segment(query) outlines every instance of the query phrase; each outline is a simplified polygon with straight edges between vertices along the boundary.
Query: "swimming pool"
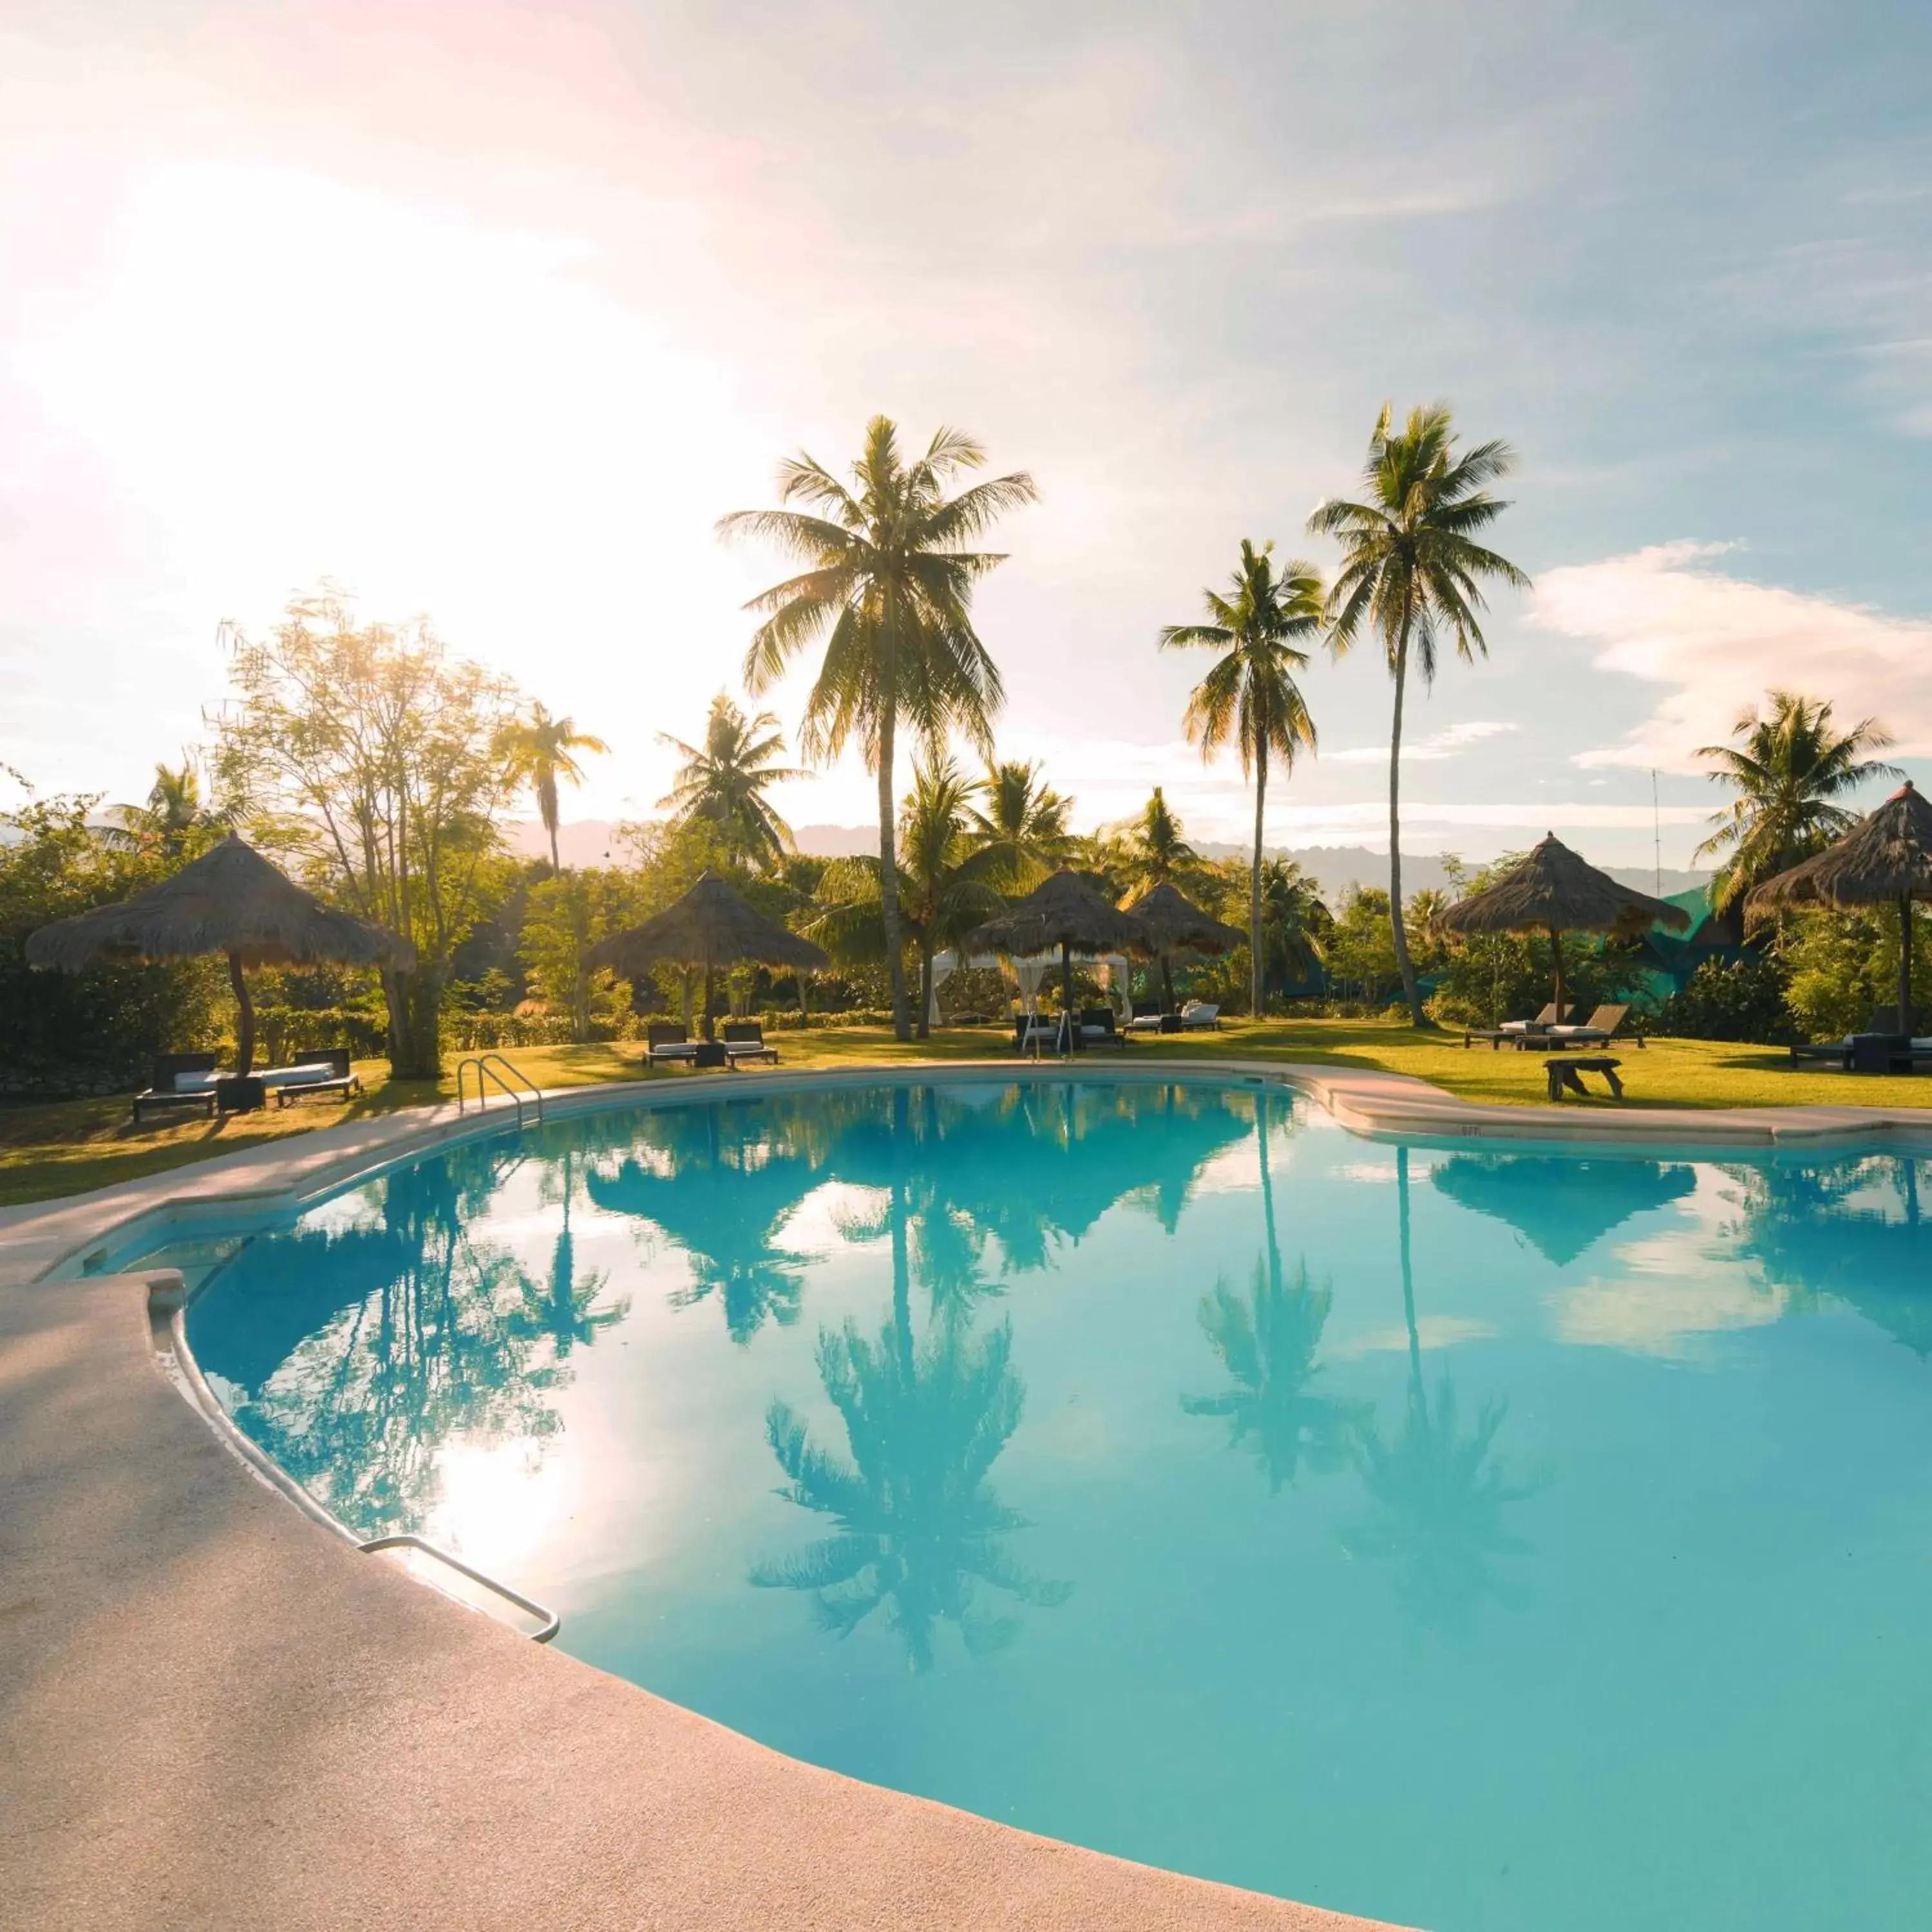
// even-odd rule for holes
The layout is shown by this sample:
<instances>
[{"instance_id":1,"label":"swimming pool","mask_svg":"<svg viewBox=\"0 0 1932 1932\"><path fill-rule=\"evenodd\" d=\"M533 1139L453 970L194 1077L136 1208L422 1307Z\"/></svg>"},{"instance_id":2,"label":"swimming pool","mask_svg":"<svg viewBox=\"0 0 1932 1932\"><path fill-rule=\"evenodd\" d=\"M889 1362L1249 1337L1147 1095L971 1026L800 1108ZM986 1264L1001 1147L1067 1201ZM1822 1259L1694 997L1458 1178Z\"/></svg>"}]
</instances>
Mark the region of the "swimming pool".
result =
<instances>
[{"instance_id":1,"label":"swimming pool","mask_svg":"<svg viewBox=\"0 0 1932 1932\"><path fill-rule=\"evenodd\" d=\"M463 1143L346 1190L281 1228L175 1244L201 1285L187 1329L202 1370L240 1426L360 1534L420 1530L562 1612L562 1648L802 1758L1106 1851L1318 1903L1432 1928L1919 1926L1932 1882L1932 1696L1922 1660L1932 1558L1932 1244L1918 1207L1925 1163L1887 1154L1813 1162L1409 1147L1357 1138L1284 1089L1233 1083L1042 1079L827 1087L584 1116Z\"/></svg>"}]
</instances>

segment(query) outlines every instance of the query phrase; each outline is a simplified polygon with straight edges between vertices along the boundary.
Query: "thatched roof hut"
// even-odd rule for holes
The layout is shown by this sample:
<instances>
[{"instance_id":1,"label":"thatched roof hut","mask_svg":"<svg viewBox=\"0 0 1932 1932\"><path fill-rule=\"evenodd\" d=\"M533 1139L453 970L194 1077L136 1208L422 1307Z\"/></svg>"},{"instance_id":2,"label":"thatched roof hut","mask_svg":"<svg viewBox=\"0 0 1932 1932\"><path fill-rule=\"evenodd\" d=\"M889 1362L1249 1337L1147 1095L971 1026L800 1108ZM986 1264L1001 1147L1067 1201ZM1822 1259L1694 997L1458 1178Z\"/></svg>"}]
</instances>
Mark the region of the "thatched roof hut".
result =
<instances>
[{"instance_id":1,"label":"thatched roof hut","mask_svg":"<svg viewBox=\"0 0 1932 1932\"><path fill-rule=\"evenodd\" d=\"M1747 912L1754 915L1790 905L1821 902L1839 909L1876 904L1896 904L1901 914L1898 990L1900 1030L1911 1030L1912 901L1932 898L1932 806L1909 779L1858 825L1823 852L1757 886L1747 898Z\"/></svg>"},{"instance_id":2,"label":"thatched roof hut","mask_svg":"<svg viewBox=\"0 0 1932 1932\"><path fill-rule=\"evenodd\" d=\"M1072 950L1130 952L1150 957L1160 951L1152 931L1139 917L1114 905L1102 884L1091 876L1064 868L1048 878L1010 909L969 932L963 943L968 950L998 952L1011 957L1030 957L1057 947L1061 951L1064 1010L1073 1012Z\"/></svg>"},{"instance_id":3,"label":"thatched roof hut","mask_svg":"<svg viewBox=\"0 0 1932 1932\"><path fill-rule=\"evenodd\" d=\"M1440 915L1439 923L1444 930L1461 933L1546 932L1551 940L1554 966L1554 999L1560 1012L1564 1002L1560 936L1565 932L1607 932L1631 938L1660 922L1678 932L1689 928L1691 917L1684 909L1625 886L1588 862L1550 833L1496 884L1452 905Z\"/></svg>"},{"instance_id":4,"label":"thatched roof hut","mask_svg":"<svg viewBox=\"0 0 1932 1932\"><path fill-rule=\"evenodd\" d=\"M639 979L655 964L702 968L706 976L704 1028L708 1038L713 1030L712 993L716 968L747 961L808 971L830 966L830 957L820 947L759 912L725 880L708 872L673 904L644 922L602 942L587 956L592 965L609 967L628 979Z\"/></svg>"},{"instance_id":5,"label":"thatched roof hut","mask_svg":"<svg viewBox=\"0 0 1932 1932\"><path fill-rule=\"evenodd\" d=\"M1246 943L1249 935L1202 910L1169 882L1162 882L1142 896L1128 910L1148 928L1160 963L1164 1009L1171 1011L1174 1004L1170 961L1173 953L1223 954Z\"/></svg>"},{"instance_id":6,"label":"thatched roof hut","mask_svg":"<svg viewBox=\"0 0 1932 1932\"><path fill-rule=\"evenodd\" d=\"M406 939L327 905L300 887L238 837L231 835L181 871L127 902L56 922L29 936L25 952L31 965L75 972L105 963L223 954L226 956L239 1010L238 1071L245 1076L252 1065L254 1016L244 970L264 964L414 964L414 950Z\"/></svg>"},{"instance_id":7,"label":"thatched roof hut","mask_svg":"<svg viewBox=\"0 0 1932 1932\"><path fill-rule=\"evenodd\" d=\"M1180 952L1220 955L1246 943L1247 934L1204 912L1171 884L1165 882L1151 889L1127 909L1148 928L1155 950L1163 954Z\"/></svg>"}]
</instances>

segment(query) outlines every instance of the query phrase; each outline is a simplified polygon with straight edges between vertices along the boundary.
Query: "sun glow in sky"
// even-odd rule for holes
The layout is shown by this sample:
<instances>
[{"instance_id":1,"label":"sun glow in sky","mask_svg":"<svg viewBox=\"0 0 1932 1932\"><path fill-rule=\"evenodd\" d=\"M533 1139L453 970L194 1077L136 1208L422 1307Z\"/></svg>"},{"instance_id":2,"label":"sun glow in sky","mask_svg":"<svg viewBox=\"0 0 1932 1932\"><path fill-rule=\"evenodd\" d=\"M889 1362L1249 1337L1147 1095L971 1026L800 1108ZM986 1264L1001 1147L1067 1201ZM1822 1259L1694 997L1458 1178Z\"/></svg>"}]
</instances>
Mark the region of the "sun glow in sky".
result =
<instances>
[{"instance_id":1,"label":"sun glow in sky","mask_svg":"<svg viewBox=\"0 0 1932 1932\"><path fill-rule=\"evenodd\" d=\"M735 688L749 622L740 607L783 560L717 545L718 514L770 500L776 460L799 446L842 463L876 409L917 433L954 421L1040 480L1043 500L999 533L1012 558L981 595L982 630L1009 683L1002 749L1046 758L1083 824L1125 814L1162 782L1200 838L1240 838L1248 819L1238 767L1203 767L1178 728L1192 665L1153 648L1252 535L1333 564L1300 530L1313 502L1350 484L1378 404L1448 396L1472 434L1508 436L1524 457L1498 541L1538 582L1497 598L1489 664L1449 666L1411 717L1412 842L1484 856L1553 824L1608 861L1648 860L1652 766L1661 768L1666 862L1684 862L1709 802L1692 754L1768 685L1786 682L1888 722L1922 777L1932 760L1932 587L1922 533L1932 424L1932 145L1919 105L1932 29L1917 9L1857 8L1858 33L1799 5L1472 6L986 7L965 22L874 5L320 4L296 15L247 0L28 1L0 24L0 754L40 785L136 796L223 693L218 624L266 627L290 594L330 579L374 616L431 615L441 634L611 742L572 815L647 813L715 691ZM1271 793L1270 836L1283 844L1382 842L1387 680L1366 651L1308 674L1324 754ZM848 767L787 789L795 824L864 824L870 782ZM795 728L803 680L767 700Z\"/></svg>"}]
</instances>

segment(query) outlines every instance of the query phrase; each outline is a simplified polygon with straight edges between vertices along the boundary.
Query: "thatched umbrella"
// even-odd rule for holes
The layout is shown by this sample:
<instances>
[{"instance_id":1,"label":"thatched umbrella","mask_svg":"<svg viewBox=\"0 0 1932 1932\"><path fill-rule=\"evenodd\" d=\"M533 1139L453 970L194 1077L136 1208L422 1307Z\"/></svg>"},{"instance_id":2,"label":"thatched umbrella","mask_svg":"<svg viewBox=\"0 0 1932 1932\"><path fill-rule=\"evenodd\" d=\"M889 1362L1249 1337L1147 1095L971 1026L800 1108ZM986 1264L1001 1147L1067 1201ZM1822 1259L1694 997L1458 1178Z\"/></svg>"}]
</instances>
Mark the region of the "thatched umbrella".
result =
<instances>
[{"instance_id":1,"label":"thatched umbrella","mask_svg":"<svg viewBox=\"0 0 1932 1932\"><path fill-rule=\"evenodd\" d=\"M246 1076L252 1069L254 1012L245 970L264 964L412 964L415 952L408 941L324 904L298 886L252 848L232 834L172 876L125 902L57 921L29 936L25 951L29 964L76 972L101 964L225 954L239 1012L237 1044L238 1074Z\"/></svg>"},{"instance_id":2,"label":"thatched umbrella","mask_svg":"<svg viewBox=\"0 0 1932 1932\"><path fill-rule=\"evenodd\" d=\"M1561 937L1564 932L1609 932L1632 938L1660 921L1677 932L1688 929L1691 917L1683 909L1624 886L1582 859L1551 833L1497 884L1450 907L1438 918L1443 928L1462 933L1547 932L1552 946L1554 969L1554 1001L1560 1018L1564 1004Z\"/></svg>"},{"instance_id":3,"label":"thatched umbrella","mask_svg":"<svg viewBox=\"0 0 1932 1932\"><path fill-rule=\"evenodd\" d=\"M1127 909L1148 927L1159 958L1162 976L1164 1010L1171 1012L1174 1005L1169 959L1175 951L1201 954L1224 954L1246 943L1249 935L1203 911L1170 883L1166 881L1152 888Z\"/></svg>"},{"instance_id":4,"label":"thatched umbrella","mask_svg":"<svg viewBox=\"0 0 1932 1932\"><path fill-rule=\"evenodd\" d=\"M1150 956L1158 950L1151 929L1139 917L1114 905L1099 880L1064 868L1052 875L1010 909L968 933L964 943L968 950L995 952L1011 958L1035 956L1058 946L1061 953L1064 1007L1068 1015L1075 1012L1072 951L1130 951Z\"/></svg>"},{"instance_id":5,"label":"thatched umbrella","mask_svg":"<svg viewBox=\"0 0 1932 1932\"><path fill-rule=\"evenodd\" d=\"M1875 810L1828 850L1761 884L1748 896L1746 910L1754 914L1794 904L1822 902L1840 910L1858 905L1896 902L1901 917L1898 988L1900 1029L1911 1032L1912 902L1932 898L1932 806L1909 780Z\"/></svg>"},{"instance_id":6,"label":"thatched umbrella","mask_svg":"<svg viewBox=\"0 0 1932 1932\"><path fill-rule=\"evenodd\" d=\"M830 956L820 948L758 911L725 880L708 872L676 902L640 926L613 936L592 948L587 958L592 966L608 966L634 981L658 963L702 968L704 974L704 1034L707 1040L714 1037L713 999L716 968L747 961L812 971L830 966Z\"/></svg>"}]
</instances>

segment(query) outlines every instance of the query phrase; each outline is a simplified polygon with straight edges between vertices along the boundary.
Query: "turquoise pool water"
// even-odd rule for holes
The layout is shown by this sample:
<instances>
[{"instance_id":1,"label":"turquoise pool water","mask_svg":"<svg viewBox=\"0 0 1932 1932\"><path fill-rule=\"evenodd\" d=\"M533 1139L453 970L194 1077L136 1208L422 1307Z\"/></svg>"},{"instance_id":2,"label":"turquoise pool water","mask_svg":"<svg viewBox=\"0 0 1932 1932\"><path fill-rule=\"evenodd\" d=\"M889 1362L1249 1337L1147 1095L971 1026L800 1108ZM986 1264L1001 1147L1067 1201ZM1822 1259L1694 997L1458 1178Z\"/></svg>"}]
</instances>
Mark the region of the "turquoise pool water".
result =
<instances>
[{"instance_id":1,"label":"turquoise pool water","mask_svg":"<svg viewBox=\"0 0 1932 1932\"><path fill-rule=\"evenodd\" d=\"M1918 1209L1932 1172L1888 1155L1808 1165L1411 1148L1358 1139L1279 1088L1051 1082L850 1088L582 1118L461 1146L339 1194L287 1228L180 1250L208 1278L188 1324L200 1362L241 1426L358 1531L421 1530L562 1612L562 1647L801 1757L1104 1850L1264 1890L1434 1928L1922 1928L1931 1896L1932 1228Z\"/></svg>"}]
</instances>

